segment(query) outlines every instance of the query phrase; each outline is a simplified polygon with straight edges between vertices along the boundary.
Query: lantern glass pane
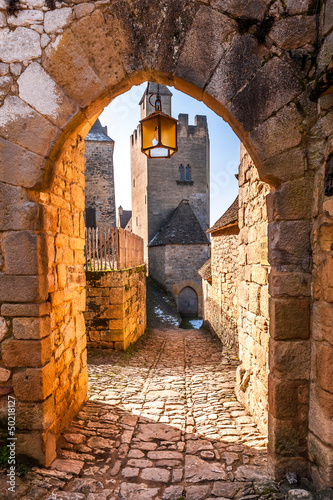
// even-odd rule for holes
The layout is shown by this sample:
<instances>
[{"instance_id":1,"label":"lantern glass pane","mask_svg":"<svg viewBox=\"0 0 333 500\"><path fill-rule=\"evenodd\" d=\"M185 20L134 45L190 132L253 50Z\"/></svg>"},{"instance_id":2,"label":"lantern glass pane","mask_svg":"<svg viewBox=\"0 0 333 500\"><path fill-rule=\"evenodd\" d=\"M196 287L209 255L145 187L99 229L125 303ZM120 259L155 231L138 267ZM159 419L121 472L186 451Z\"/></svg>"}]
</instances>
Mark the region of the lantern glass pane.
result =
<instances>
[{"instance_id":1,"label":"lantern glass pane","mask_svg":"<svg viewBox=\"0 0 333 500\"><path fill-rule=\"evenodd\" d=\"M142 122L142 145L144 149L151 148L153 145L153 141L157 140L158 142L158 118L156 117Z\"/></svg>"},{"instance_id":2,"label":"lantern glass pane","mask_svg":"<svg viewBox=\"0 0 333 500\"><path fill-rule=\"evenodd\" d=\"M161 157L165 158L169 157L169 150L165 148L155 148L150 150L150 157L152 158Z\"/></svg>"},{"instance_id":3,"label":"lantern glass pane","mask_svg":"<svg viewBox=\"0 0 333 500\"><path fill-rule=\"evenodd\" d=\"M176 122L175 122L167 117L161 116L160 121L161 119L161 143L165 146L169 148L174 149L176 148L176 142L177 126Z\"/></svg>"}]
</instances>

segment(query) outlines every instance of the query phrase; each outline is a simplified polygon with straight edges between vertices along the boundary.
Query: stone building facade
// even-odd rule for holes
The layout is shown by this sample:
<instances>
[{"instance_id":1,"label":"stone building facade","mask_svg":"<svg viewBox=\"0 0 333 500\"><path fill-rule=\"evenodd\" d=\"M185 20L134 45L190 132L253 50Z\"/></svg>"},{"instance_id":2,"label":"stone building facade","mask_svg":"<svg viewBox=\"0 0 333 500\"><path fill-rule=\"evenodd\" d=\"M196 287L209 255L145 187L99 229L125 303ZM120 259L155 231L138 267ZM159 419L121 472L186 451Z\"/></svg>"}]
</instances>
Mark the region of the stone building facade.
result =
<instances>
[{"instance_id":1,"label":"stone building facade","mask_svg":"<svg viewBox=\"0 0 333 500\"><path fill-rule=\"evenodd\" d=\"M85 219L87 227L96 227L109 226L116 227L115 189L114 186L114 169L113 160L114 142L107 134L107 127L102 126L98 118L88 133L85 140Z\"/></svg>"},{"instance_id":2,"label":"stone building facade","mask_svg":"<svg viewBox=\"0 0 333 500\"><path fill-rule=\"evenodd\" d=\"M87 286L87 307L84 315L86 324L87 342L88 347L103 348L121 350L125 350L145 332L146 324L146 274L145 265L109 271L90 271L86 272Z\"/></svg>"},{"instance_id":3,"label":"stone building facade","mask_svg":"<svg viewBox=\"0 0 333 500\"><path fill-rule=\"evenodd\" d=\"M290 470L309 475L318 487L333 486L332 310L332 238L333 218L332 197L327 189L333 152L332 54L333 50L332 0L296 2L292 0L264 0L213 2L178 0L148 2L138 0L132 10L126 2L57 2L55 11L51 2L15 2L19 16L9 15L7 2L0 0L0 298L2 395L11 390L16 398L17 450L49 465L55 455L57 436L86 398L85 337L82 311L85 305L83 264L84 228L84 169L81 157L83 140L104 107L118 95L147 80L170 85L204 102L228 122L244 144L256 166L260 179L274 187L266 198L268 218L269 302L269 370L268 459L274 477L281 478ZM20 331L19 323L31 326Z\"/></svg>"},{"instance_id":4,"label":"stone building facade","mask_svg":"<svg viewBox=\"0 0 333 500\"><path fill-rule=\"evenodd\" d=\"M269 306L268 277L270 269L268 264L267 245L268 223L266 198L272 189L269 185L261 181L253 161L241 143L241 149L239 173L239 201L238 224L239 228L238 253L238 274L239 278L237 290L239 354L241 364L237 370L236 393L238 398L254 416L260 429L267 434L268 412L269 332Z\"/></svg>"},{"instance_id":5,"label":"stone building facade","mask_svg":"<svg viewBox=\"0 0 333 500\"><path fill-rule=\"evenodd\" d=\"M207 259L210 249L209 241L191 207L189 200L182 200L168 221L153 238L149 244L149 275L164 288L174 296L180 315L191 317L202 317L202 285L198 270Z\"/></svg>"},{"instance_id":6,"label":"stone building facade","mask_svg":"<svg viewBox=\"0 0 333 500\"><path fill-rule=\"evenodd\" d=\"M236 394L238 398L251 413L263 433L267 433L268 398L269 306L268 281L269 267L267 259L267 239L268 221L266 205L266 197L270 190L270 186L259 179L258 172L250 156L241 143L241 149L238 179L239 183L239 195L226 212L209 230L212 236L211 251L210 272L207 273L207 267L200 271L203 276L204 302L204 321L220 338L223 344L238 351L241 363L237 370Z\"/></svg>"},{"instance_id":7,"label":"stone building facade","mask_svg":"<svg viewBox=\"0 0 333 500\"><path fill-rule=\"evenodd\" d=\"M238 314L238 305L237 294L239 278L238 245L238 236L239 232L238 221L238 197L226 212L209 230L211 237L211 257L204 267L199 270L199 274L203 277L203 293L204 325L214 332L221 340L225 347L238 350L238 330L237 326Z\"/></svg>"},{"instance_id":8,"label":"stone building facade","mask_svg":"<svg viewBox=\"0 0 333 500\"><path fill-rule=\"evenodd\" d=\"M197 260L196 252L192 254L193 246L186 248L186 242L182 233L179 237L182 246L177 253L174 245L172 249L163 248L157 249L156 241L152 243L162 229L168 224L174 213L183 200L187 200L193 214L204 232L209 228L209 137L206 116L195 116L195 125L188 125L188 115L180 114L178 118L177 136L178 144L178 151L169 159L148 159L141 151L141 126L136 129L131 137L132 214L132 231L144 239L145 245L145 257L149 265L149 273L166 289L172 292L177 301L180 284L186 279L191 281L195 291L200 295L199 305L200 312L202 294L201 281L198 275L197 271L203 262L202 256ZM157 84L149 82L140 102L141 119L153 113L157 90ZM162 111L171 115L171 104L172 94L166 86L160 85L160 91L162 106ZM183 267L180 273L176 264L179 260L183 253ZM158 264L157 256L158 252L164 263L162 270ZM204 248L202 255L207 255L207 238L204 238ZM176 258L173 270L171 255L175 258L175 252L180 256ZM193 245L192 238L188 238L188 244ZM185 228L187 223L184 218L183 223ZM166 239L162 245L166 246Z\"/></svg>"}]
</instances>

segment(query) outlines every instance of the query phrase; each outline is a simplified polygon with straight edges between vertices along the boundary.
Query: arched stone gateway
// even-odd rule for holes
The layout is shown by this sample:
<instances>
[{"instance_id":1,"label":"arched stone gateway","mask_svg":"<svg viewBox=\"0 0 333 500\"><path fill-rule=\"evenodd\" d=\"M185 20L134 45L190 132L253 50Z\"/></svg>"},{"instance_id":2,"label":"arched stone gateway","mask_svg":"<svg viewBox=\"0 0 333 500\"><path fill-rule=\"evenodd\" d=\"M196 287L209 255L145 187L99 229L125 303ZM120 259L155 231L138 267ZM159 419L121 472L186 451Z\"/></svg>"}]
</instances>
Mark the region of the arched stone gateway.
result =
<instances>
[{"instance_id":1,"label":"arched stone gateway","mask_svg":"<svg viewBox=\"0 0 333 500\"><path fill-rule=\"evenodd\" d=\"M1 314L0 323L2 362L0 373L2 395L13 390L17 403L17 448L47 465L54 459L56 437L86 399L87 380L83 311L85 302L83 263L84 209L83 138L104 106L121 93L146 80L151 80L175 87L204 102L231 125L252 156L262 179L275 187L267 199L269 226L270 296L269 454L273 472L278 478L287 470L303 471L307 468L318 485L333 485L333 382L331 366L333 358L332 322L333 318L332 256L333 200L324 196L325 166L332 154L332 96L329 92L332 48L332 4L330 0L320 2L320 51L316 54L316 21L312 2L275 1L205 0L134 1L120 0L92 3L68 1L52 11L38 2L29 10L20 10L17 17L6 15L6 2L0 0L0 96L3 100L0 109L0 294ZM7 411L6 397L2 400L3 414Z\"/></svg>"},{"instance_id":2,"label":"arched stone gateway","mask_svg":"<svg viewBox=\"0 0 333 500\"><path fill-rule=\"evenodd\" d=\"M198 296L196 292L193 288L187 286L187 287L183 288L179 294L178 299L178 310L182 317L193 317L191 318L197 317L198 313Z\"/></svg>"}]
</instances>

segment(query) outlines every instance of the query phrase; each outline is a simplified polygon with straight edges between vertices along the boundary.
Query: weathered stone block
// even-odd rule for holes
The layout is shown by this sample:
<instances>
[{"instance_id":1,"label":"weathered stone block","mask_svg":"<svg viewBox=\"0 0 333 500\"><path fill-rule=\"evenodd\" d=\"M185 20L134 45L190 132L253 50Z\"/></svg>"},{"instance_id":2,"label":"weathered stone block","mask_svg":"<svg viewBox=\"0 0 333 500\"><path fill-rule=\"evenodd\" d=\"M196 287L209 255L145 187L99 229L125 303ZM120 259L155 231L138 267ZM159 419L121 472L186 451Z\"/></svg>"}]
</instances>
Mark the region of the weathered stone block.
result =
<instances>
[{"instance_id":1,"label":"weathered stone block","mask_svg":"<svg viewBox=\"0 0 333 500\"><path fill-rule=\"evenodd\" d=\"M77 102L79 106L84 107L89 104L103 92L104 86L90 65L87 57L71 32L67 32L54 42L48 45L43 55L42 62L43 67L53 78L56 83L60 85L69 96Z\"/></svg>"},{"instance_id":2,"label":"weathered stone block","mask_svg":"<svg viewBox=\"0 0 333 500\"><path fill-rule=\"evenodd\" d=\"M310 393L311 395L309 413L309 428L320 440L328 445L332 443L333 437L333 424L332 420L333 408L333 396L332 391L328 392L318 387L316 381L312 384ZM325 367L321 366L322 370L325 371Z\"/></svg>"},{"instance_id":3,"label":"weathered stone block","mask_svg":"<svg viewBox=\"0 0 333 500\"><path fill-rule=\"evenodd\" d=\"M293 16L277 21L272 28L269 34L269 38L277 45L283 49L288 50L305 46L303 45L314 43L316 35L315 28L315 21L313 16Z\"/></svg>"},{"instance_id":4,"label":"weathered stone block","mask_svg":"<svg viewBox=\"0 0 333 500\"><path fill-rule=\"evenodd\" d=\"M49 118L53 123L59 127L64 127L69 119L78 111L78 107L64 94L62 90L43 69L37 62L32 62L18 79L19 91L20 98L27 103L44 116ZM52 11L46 14L50 14L54 11Z\"/></svg>"},{"instance_id":5,"label":"weathered stone block","mask_svg":"<svg viewBox=\"0 0 333 500\"><path fill-rule=\"evenodd\" d=\"M50 316L45 316L41 318L13 318L13 334L16 339L30 339L28 340L37 339L41 339L49 335L51 330L51 325Z\"/></svg>"},{"instance_id":6,"label":"weathered stone block","mask_svg":"<svg viewBox=\"0 0 333 500\"><path fill-rule=\"evenodd\" d=\"M333 366L333 346L328 345L325 343L317 343L316 352L316 364L317 382L320 387L325 390L329 392L333 393L333 374L332 370L326 368Z\"/></svg>"},{"instance_id":7,"label":"weathered stone block","mask_svg":"<svg viewBox=\"0 0 333 500\"><path fill-rule=\"evenodd\" d=\"M284 183L278 191L271 192L267 196L267 207L269 220L288 220L307 219L311 217L311 205L309 201L313 192L313 183L311 178Z\"/></svg>"},{"instance_id":8,"label":"weathered stone block","mask_svg":"<svg viewBox=\"0 0 333 500\"><path fill-rule=\"evenodd\" d=\"M19 27L12 31L7 28L0 31L0 48L1 58L3 62L8 63L19 61L27 61L41 56L40 36L36 31L23 27Z\"/></svg>"},{"instance_id":9,"label":"weathered stone block","mask_svg":"<svg viewBox=\"0 0 333 500\"><path fill-rule=\"evenodd\" d=\"M292 272L293 273L284 272L280 272L275 269L271 269L269 276L269 287L270 293L273 297L286 296L296 297L303 296L310 296L311 275L306 273Z\"/></svg>"},{"instance_id":10,"label":"weathered stone block","mask_svg":"<svg viewBox=\"0 0 333 500\"><path fill-rule=\"evenodd\" d=\"M45 161L44 157L38 155L2 138L0 138L0 181L11 184L28 188L40 187L41 182L41 171Z\"/></svg>"},{"instance_id":11,"label":"weathered stone block","mask_svg":"<svg viewBox=\"0 0 333 500\"><path fill-rule=\"evenodd\" d=\"M285 222L271 222L268 226L268 243L269 241L268 256L269 262L273 265L277 267L281 266L290 267L298 271L302 269L307 270L310 264L310 232L311 226L309 221L287 221Z\"/></svg>"},{"instance_id":12,"label":"weathered stone block","mask_svg":"<svg viewBox=\"0 0 333 500\"><path fill-rule=\"evenodd\" d=\"M16 433L17 441L17 445L16 450L18 454L30 457L38 461L42 465L46 467L50 466L53 461L56 457L56 437L52 432L39 433L41 432L22 433Z\"/></svg>"},{"instance_id":13,"label":"weathered stone block","mask_svg":"<svg viewBox=\"0 0 333 500\"><path fill-rule=\"evenodd\" d=\"M0 230L4 231L7 230L15 230L28 229L33 230L38 227L39 208L39 204L28 201L27 194L25 189L0 182L0 209L2 216L0 219Z\"/></svg>"},{"instance_id":14,"label":"weathered stone block","mask_svg":"<svg viewBox=\"0 0 333 500\"><path fill-rule=\"evenodd\" d=\"M232 35L236 35L236 23L228 17L216 11L214 12L206 6L201 6L195 18L190 31L187 35L185 44L178 61L176 72L176 76L190 81L198 87L203 88L219 62L225 50L223 42L229 41ZM205 25L205 29L201 28ZM193 59L195 57L195 65Z\"/></svg>"},{"instance_id":15,"label":"weathered stone block","mask_svg":"<svg viewBox=\"0 0 333 500\"><path fill-rule=\"evenodd\" d=\"M5 316L25 317L23 316L35 317L44 316L50 313L51 309L51 305L50 302L45 302L38 304L3 304L1 309L1 313Z\"/></svg>"},{"instance_id":16,"label":"weathered stone block","mask_svg":"<svg viewBox=\"0 0 333 500\"><path fill-rule=\"evenodd\" d=\"M269 433L268 437L269 445L269 450L281 456L287 457L289 456L294 457L301 456L306 452L307 446L307 427L306 422L301 422L296 419L298 418L290 419L280 419L276 418L271 414L269 414L268 421L268 425Z\"/></svg>"},{"instance_id":17,"label":"weathered stone block","mask_svg":"<svg viewBox=\"0 0 333 500\"><path fill-rule=\"evenodd\" d=\"M4 363L6 367L39 367L50 361L52 354L52 344L51 335L41 340L24 340L8 339L2 342L2 355Z\"/></svg>"},{"instance_id":18,"label":"weathered stone block","mask_svg":"<svg viewBox=\"0 0 333 500\"><path fill-rule=\"evenodd\" d=\"M333 480L333 452L332 447L320 441L314 434L310 432L308 438L308 453L310 461L317 466L316 474L312 474L314 479L317 487L320 488L328 487L332 484Z\"/></svg>"},{"instance_id":19,"label":"weathered stone block","mask_svg":"<svg viewBox=\"0 0 333 500\"><path fill-rule=\"evenodd\" d=\"M17 231L17 232L4 233L3 245L5 254L5 266L6 274L17 275L31 275L46 274L48 269L47 249L46 240L43 235L38 235L28 231Z\"/></svg>"},{"instance_id":20,"label":"weathered stone block","mask_svg":"<svg viewBox=\"0 0 333 500\"><path fill-rule=\"evenodd\" d=\"M252 131L250 135L253 141L257 146L258 151L262 160L275 156L298 145L300 143L302 136L301 132L302 128L302 117L294 104L289 104L291 105L282 108L277 114L263 122L262 124Z\"/></svg>"},{"instance_id":21,"label":"weathered stone block","mask_svg":"<svg viewBox=\"0 0 333 500\"><path fill-rule=\"evenodd\" d=\"M276 340L271 337L269 345L269 366L272 374L288 380L308 380L310 373L310 343L306 341L290 341Z\"/></svg>"},{"instance_id":22,"label":"weathered stone block","mask_svg":"<svg viewBox=\"0 0 333 500\"><path fill-rule=\"evenodd\" d=\"M48 399L40 403L35 402L31 403L16 401L16 425L18 430L45 430L49 428L53 422L55 416L54 399L51 395Z\"/></svg>"},{"instance_id":23,"label":"weathered stone block","mask_svg":"<svg viewBox=\"0 0 333 500\"><path fill-rule=\"evenodd\" d=\"M57 9L48 11L45 13L44 28L47 34L58 32L57 31L63 28L67 25L71 23L73 19L72 9L68 7Z\"/></svg>"},{"instance_id":24,"label":"weathered stone block","mask_svg":"<svg viewBox=\"0 0 333 500\"><path fill-rule=\"evenodd\" d=\"M303 152L300 147L296 147L278 154L272 157L265 159L259 166L261 177L261 179L274 185L278 185L282 182L291 180L294 178L302 177L304 175L305 167L305 157Z\"/></svg>"},{"instance_id":25,"label":"weathered stone block","mask_svg":"<svg viewBox=\"0 0 333 500\"><path fill-rule=\"evenodd\" d=\"M310 303L309 299L297 299L287 298L289 299L275 298L271 297L269 301L270 307L270 333L273 338L277 340L305 339L309 338L310 332Z\"/></svg>"},{"instance_id":26,"label":"weathered stone block","mask_svg":"<svg viewBox=\"0 0 333 500\"><path fill-rule=\"evenodd\" d=\"M332 327L333 323L333 304L322 301L314 301L312 309L312 333L315 339L320 340L324 340L330 343L330 345L333 345L333 331Z\"/></svg>"},{"instance_id":27,"label":"weathered stone block","mask_svg":"<svg viewBox=\"0 0 333 500\"><path fill-rule=\"evenodd\" d=\"M274 57L267 62L257 73L255 77L239 92L228 107L230 111L241 124L246 131L251 131L298 95L302 90L300 84L287 65L278 58ZM256 106L252 106L255 101Z\"/></svg>"},{"instance_id":28,"label":"weathered stone block","mask_svg":"<svg viewBox=\"0 0 333 500\"><path fill-rule=\"evenodd\" d=\"M261 59L259 55L258 45L254 37L248 34L241 36L235 36L227 47L221 62L217 67L214 74L205 90L208 94L221 102L226 103L250 80L261 67Z\"/></svg>"},{"instance_id":29,"label":"weathered stone block","mask_svg":"<svg viewBox=\"0 0 333 500\"><path fill-rule=\"evenodd\" d=\"M299 407L299 403L303 402L299 395L304 393L308 386L308 382L304 383L297 381L279 379L270 374L268 377L268 392L270 412L278 419L291 419L297 416Z\"/></svg>"},{"instance_id":30,"label":"weathered stone block","mask_svg":"<svg viewBox=\"0 0 333 500\"><path fill-rule=\"evenodd\" d=\"M113 46L118 46L127 47L128 51L134 50L131 46L131 40L124 34L124 28L117 18L117 16L111 15L106 18L100 10L96 10L93 14L77 22L73 27L74 34L79 43L102 82L107 86L118 83L125 75L126 67L130 62L127 55L121 59L120 55L104 50L106 44L110 44ZM123 54L127 53L125 48Z\"/></svg>"},{"instance_id":31,"label":"weathered stone block","mask_svg":"<svg viewBox=\"0 0 333 500\"><path fill-rule=\"evenodd\" d=\"M15 276L0 274L0 301L23 302L42 302L46 300L48 296L48 285L46 275L32 276Z\"/></svg>"},{"instance_id":32,"label":"weathered stone block","mask_svg":"<svg viewBox=\"0 0 333 500\"><path fill-rule=\"evenodd\" d=\"M28 27L36 23L43 21L43 12L41 11L27 9L29 10L23 10L19 11L14 15L8 17L8 25L13 27L18 26L24 26Z\"/></svg>"},{"instance_id":33,"label":"weathered stone block","mask_svg":"<svg viewBox=\"0 0 333 500\"><path fill-rule=\"evenodd\" d=\"M44 117L37 112L17 96L8 96L0 110L0 133L2 137L11 141L39 155L46 156L50 151L60 131ZM29 127L22 127L22 121L29 122Z\"/></svg>"}]
</instances>

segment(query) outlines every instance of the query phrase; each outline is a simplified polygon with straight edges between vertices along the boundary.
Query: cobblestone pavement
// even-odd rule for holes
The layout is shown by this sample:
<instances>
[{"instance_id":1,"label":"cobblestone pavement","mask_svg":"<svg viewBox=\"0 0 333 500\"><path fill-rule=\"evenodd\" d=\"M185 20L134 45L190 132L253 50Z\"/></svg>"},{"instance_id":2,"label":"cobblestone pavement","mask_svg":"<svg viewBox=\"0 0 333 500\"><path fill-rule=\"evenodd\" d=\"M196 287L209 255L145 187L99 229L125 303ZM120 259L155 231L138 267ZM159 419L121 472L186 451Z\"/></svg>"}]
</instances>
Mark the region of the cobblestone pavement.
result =
<instances>
[{"instance_id":1,"label":"cobblestone pavement","mask_svg":"<svg viewBox=\"0 0 333 500\"><path fill-rule=\"evenodd\" d=\"M252 481L263 481L267 478L266 439L260 434L252 420L236 400L233 390L237 360L222 357L220 342L203 330L175 330L155 330L141 339L132 353L124 353L94 350L90 356L90 399L62 435L59 445L58 458L49 470L34 468L23 478L18 480L18 488L15 498L34 499L141 500L152 499L175 500L185 498L189 500L212 498L238 498L254 494Z\"/></svg>"}]
</instances>

